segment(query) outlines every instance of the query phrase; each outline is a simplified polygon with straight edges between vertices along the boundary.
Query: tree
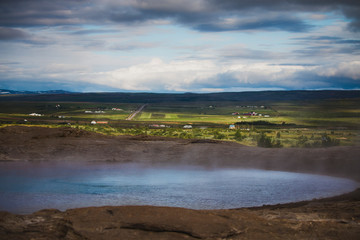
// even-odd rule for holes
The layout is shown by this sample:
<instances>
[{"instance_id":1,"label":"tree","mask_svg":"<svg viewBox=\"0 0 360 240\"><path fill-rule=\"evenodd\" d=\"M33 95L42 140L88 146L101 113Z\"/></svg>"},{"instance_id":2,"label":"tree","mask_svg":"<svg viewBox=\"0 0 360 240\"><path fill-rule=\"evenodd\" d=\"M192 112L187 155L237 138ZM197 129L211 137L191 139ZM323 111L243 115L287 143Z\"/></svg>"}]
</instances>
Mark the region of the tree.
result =
<instances>
[{"instance_id":1,"label":"tree","mask_svg":"<svg viewBox=\"0 0 360 240\"><path fill-rule=\"evenodd\" d=\"M266 134L265 133L261 133L261 134L257 141L257 146L261 147L265 147L268 148L273 147L272 141L270 137L266 136Z\"/></svg>"},{"instance_id":2,"label":"tree","mask_svg":"<svg viewBox=\"0 0 360 240\"><path fill-rule=\"evenodd\" d=\"M240 130L237 130L234 136L234 138L236 141L240 141L245 137L241 134Z\"/></svg>"},{"instance_id":3,"label":"tree","mask_svg":"<svg viewBox=\"0 0 360 240\"><path fill-rule=\"evenodd\" d=\"M277 131L276 138L280 138L281 136L280 132L278 132Z\"/></svg>"}]
</instances>

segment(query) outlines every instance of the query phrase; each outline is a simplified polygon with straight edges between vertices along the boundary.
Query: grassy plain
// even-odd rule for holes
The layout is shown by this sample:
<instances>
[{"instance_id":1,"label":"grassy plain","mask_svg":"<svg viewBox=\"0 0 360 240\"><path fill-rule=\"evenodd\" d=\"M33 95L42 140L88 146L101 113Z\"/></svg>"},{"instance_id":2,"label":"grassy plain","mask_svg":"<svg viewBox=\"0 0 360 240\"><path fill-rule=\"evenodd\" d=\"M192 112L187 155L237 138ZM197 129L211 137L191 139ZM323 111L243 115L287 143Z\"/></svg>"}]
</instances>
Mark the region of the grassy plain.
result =
<instances>
[{"instance_id":1,"label":"grassy plain","mask_svg":"<svg viewBox=\"0 0 360 240\"><path fill-rule=\"evenodd\" d=\"M112 135L128 134L133 135L152 135L170 137L186 138L215 139L239 142L248 145L258 145L261 138L271 142L268 147L315 147L324 146L331 141L329 145L352 145L360 143L360 113L359 98L351 98L349 99L303 100L249 101L213 101L159 102L149 103L141 113L137 114L133 120L129 121L125 120L128 116L143 104L130 102L74 102L68 101L64 102L50 101L0 101L0 122L1 126L19 124L49 126L69 126ZM92 120L109 122L106 124L91 125ZM184 129L183 125L192 125L193 129ZM251 112L257 112L256 116L243 115ZM38 113L42 116L30 116L29 113ZM235 125L237 129L229 129L229 125Z\"/></svg>"}]
</instances>

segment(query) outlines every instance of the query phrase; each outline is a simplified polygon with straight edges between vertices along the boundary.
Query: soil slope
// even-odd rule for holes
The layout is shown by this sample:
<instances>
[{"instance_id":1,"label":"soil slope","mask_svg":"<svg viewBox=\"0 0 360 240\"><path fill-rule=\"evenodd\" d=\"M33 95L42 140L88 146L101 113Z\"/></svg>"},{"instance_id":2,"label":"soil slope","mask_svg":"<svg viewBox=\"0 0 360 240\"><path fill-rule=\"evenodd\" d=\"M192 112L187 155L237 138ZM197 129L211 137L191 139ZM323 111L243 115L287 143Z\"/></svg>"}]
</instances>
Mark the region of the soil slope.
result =
<instances>
[{"instance_id":1,"label":"soil slope","mask_svg":"<svg viewBox=\"0 0 360 240\"><path fill-rule=\"evenodd\" d=\"M142 136L123 136L111 137L71 128L58 128L20 127L12 127L0 128L0 161L66 161L70 162L93 161L102 161L128 163L138 163L154 165L158 164L165 165L197 165L211 167L244 167L277 170L323 174L346 177L360 180L360 146L348 147L343 146L326 148L263 148L243 146L234 142L227 142L208 140L189 140Z\"/></svg>"}]
</instances>

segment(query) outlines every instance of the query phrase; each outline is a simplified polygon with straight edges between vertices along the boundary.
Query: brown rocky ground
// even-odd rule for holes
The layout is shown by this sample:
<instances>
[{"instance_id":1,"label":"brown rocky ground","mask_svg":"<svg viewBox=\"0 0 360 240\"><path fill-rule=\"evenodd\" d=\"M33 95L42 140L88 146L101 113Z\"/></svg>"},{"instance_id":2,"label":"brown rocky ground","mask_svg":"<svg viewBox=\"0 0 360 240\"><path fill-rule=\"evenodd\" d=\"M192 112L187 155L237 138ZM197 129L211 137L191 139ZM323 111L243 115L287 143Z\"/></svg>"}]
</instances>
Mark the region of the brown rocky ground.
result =
<instances>
[{"instance_id":1,"label":"brown rocky ground","mask_svg":"<svg viewBox=\"0 0 360 240\"><path fill-rule=\"evenodd\" d=\"M28 215L17 215L0 211L0 239L360 239L360 189L352 193L333 198L270 206L225 210L194 210L178 208L143 206L99 207L74 209L63 212L56 210L44 210ZM18 127L0 128L0 161L61 161L76 162L87 161L134 162L155 165L199 165L213 167L246 167L325 174L345 177L360 180L360 150L359 146L310 149L266 149L243 146L235 143L198 140L186 140L128 136L112 137L66 128L54 129Z\"/></svg>"}]
</instances>

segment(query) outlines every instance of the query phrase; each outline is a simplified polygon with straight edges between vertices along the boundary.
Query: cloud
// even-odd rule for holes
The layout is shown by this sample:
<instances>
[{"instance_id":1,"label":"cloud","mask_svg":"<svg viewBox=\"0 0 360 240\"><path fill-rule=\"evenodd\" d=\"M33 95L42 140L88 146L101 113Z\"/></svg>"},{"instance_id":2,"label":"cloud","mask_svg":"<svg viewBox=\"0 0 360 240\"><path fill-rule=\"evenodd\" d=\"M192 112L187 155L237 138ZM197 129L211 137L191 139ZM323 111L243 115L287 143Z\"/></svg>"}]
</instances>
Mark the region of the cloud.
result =
<instances>
[{"instance_id":1,"label":"cloud","mask_svg":"<svg viewBox=\"0 0 360 240\"><path fill-rule=\"evenodd\" d=\"M344 7L344 9L343 11L346 17L352 21L348 24L348 27L351 31L358 32L360 31L360 13L359 15L360 8L358 4L355 8L348 6Z\"/></svg>"},{"instance_id":2,"label":"cloud","mask_svg":"<svg viewBox=\"0 0 360 240\"><path fill-rule=\"evenodd\" d=\"M356 80L360 87L360 61L353 61L351 62L344 62L328 66L323 66L318 68L317 72L319 76L345 78Z\"/></svg>"},{"instance_id":3,"label":"cloud","mask_svg":"<svg viewBox=\"0 0 360 240\"><path fill-rule=\"evenodd\" d=\"M62 90L76 92L88 92L111 91L119 91L119 89L113 88L103 85L98 84L94 84L86 82L64 81L65 80L59 81L44 79L30 80L17 80L12 79L10 80L4 80L0 81L0 89L16 89L22 91L35 91L58 90Z\"/></svg>"},{"instance_id":4,"label":"cloud","mask_svg":"<svg viewBox=\"0 0 360 240\"><path fill-rule=\"evenodd\" d=\"M218 54L224 58L233 59L252 59L257 60L255 59L262 60L269 60L280 59L285 57L284 54L271 52L271 51L260 50L250 49L240 45L229 45L220 50Z\"/></svg>"},{"instance_id":5,"label":"cloud","mask_svg":"<svg viewBox=\"0 0 360 240\"><path fill-rule=\"evenodd\" d=\"M312 43L329 44L360 44L360 40L358 39L346 39L341 37L331 36L309 36L305 37L293 38L293 40L298 40L302 41L307 42L311 41Z\"/></svg>"},{"instance_id":6,"label":"cloud","mask_svg":"<svg viewBox=\"0 0 360 240\"><path fill-rule=\"evenodd\" d=\"M162 92L179 92L218 91L222 90L227 91L239 89L310 89L333 88L356 89L360 88L360 61L344 62L337 64L326 64L320 65L283 63L279 64L257 63L239 63L230 61L225 64L219 61L205 60L180 60L167 62L158 58L154 58L150 61L107 71L99 71L69 64L51 64L42 66L43 71L29 70L11 64L0 66L0 87L12 86L16 83L24 85L17 88L23 90L29 90L32 81L34 88L39 86L43 80L50 89L53 82L52 88L69 90L84 91L91 91L85 86L98 86L93 91L139 91Z\"/></svg>"},{"instance_id":7,"label":"cloud","mask_svg":"<svg viewBox=\"0 0 360 240\"><path fill-rule=\"evenodd\" d=\"M122 51L128 51L140 49L152 48L158 46L158 44L154 43L146 43L135 42L131 43L128 43L114 44L111 46L110 47L111 50Z\"/></svg>"},{"instance_id":8,"label":"cloud","mask_svg":"<svg viewBox=\"0 0 360 240\"><path fill-rule=\"evenodd\" d=\"M261 17L244 19L240 18L229 18L208 23L196 25L194 28L200 31L213 32L227 31L248 30L255 30L278 31L301 32L309 30L311 27L311 25L305 23L302 20L292 17L281 15L282 16L271 17L273 16L265 17ZM263 14L259 14L260 17Z\"/></svg>"},{"instance_id":9,"label":"cloud","mask_svg":"<svg viewBox=\"0 0 360 240\"><path fill-rule=\"evenodd\" d=\"M92 78L92 83L103 84L115 88L129 90L152 91L178 91L182 92L191 91L197 91L200 89L232 89L239 88L295 89L306 89L340 87L343 82L347 82L344 86L356 88L360 88L360 62L342 63L338 65L330 66L321 66L310 64L288 64L270 65L265 63L231 64L222 64L217 62L201 60L164 62L160 59L154 59L150 62L106 72L98 72L95 78Z\"/></svg>"},{"instance_id":10,"label":"cloud","mask_svg":"<svg viewBox=\"0 0 360 240\"><path fill-rule=\"evenodd\" d=\"M360 28L360 5L360 1L328 0L296 0L292 1L282 0L259 0L255 1L249 0L242 1L224 0L188 0L184 1L164 0L128 0L124 1L106 0L93 1L87 0L30 0L2 0L0 4L0 26L9 27L70 25L83 24L105 24L109 23L130 24L137 24L157 20L170 20L200 31L269 30L280 30L294 32L307 31L310 26L303 18L296 17L297 13L308 12L318 14L337 11L342 13L350 20L349 28L357 32Z\"/></svg>"},{"instance_id":11,"label":"cloud","mask_svg":"<svg viewBox=\"0 0 360 240\"><path fill-rule=\"evenodd\" d=\"M21 27L42 26L50 26L59 25L76 24L82 21L83 17L77 8L80 7L80 9L85 8L88 1L74 0L55 0L51 1L41 0L19 0L15 1L9 0L2 0L0 3L0 25L12 27L13 26Z\"/></svg>"},{"instance_id":12,"label":"cloud","mask_svg":"<svg viewBox=\"0 0 360 240\"><path fill-rule=\"evenodd\" d=\"M266 89L298 89L340 86L342 80L346 87L359 85L359 65L356 60L360 54L360 41L357 33L348 31L347 26L354 31L358 30L360 1L338 0L272 0L246 0L242 1L226 0L95 0L1 0L0 5L0 61L4 63L16 62L20 64L0 64L0 80L31 80L42 79L46 82L54 81L55 85L77 81L83 84L97 84L111 88L126 90L159 91L195 91L199 89L248 89L253 88Z\"/></svg>"},{"instance_id":13,"label":"cloud","mask_svg":"<svg viewBox=\"0 0 360 240\"><path fill-rule=\"evenodd\" d=\"M18 29L8 28L0 27L0 40L14 40L25 39L29 37L27 33L23 31Z\"/></svg>"},{"instance_id":14,"label":"cloud","mask_svg":"<svg viewBox=\"0 0 360 240\"><path fill-rule=\"evenodd\" d=\"M357 58L360 53L360 39L350 38L350 36L339 37L334 34L334 36L320 35L312 35L303 37L291 38L293 45L297 45L298 47L292 50L293 55L299 58L307 58L320 60L322 65L326 62L351 61Z\"/></svg>"}]
</instances>

